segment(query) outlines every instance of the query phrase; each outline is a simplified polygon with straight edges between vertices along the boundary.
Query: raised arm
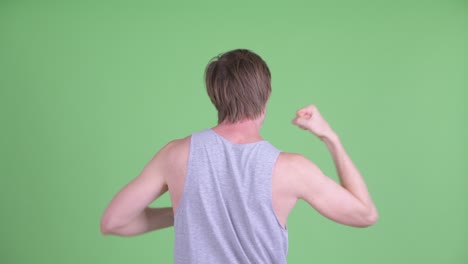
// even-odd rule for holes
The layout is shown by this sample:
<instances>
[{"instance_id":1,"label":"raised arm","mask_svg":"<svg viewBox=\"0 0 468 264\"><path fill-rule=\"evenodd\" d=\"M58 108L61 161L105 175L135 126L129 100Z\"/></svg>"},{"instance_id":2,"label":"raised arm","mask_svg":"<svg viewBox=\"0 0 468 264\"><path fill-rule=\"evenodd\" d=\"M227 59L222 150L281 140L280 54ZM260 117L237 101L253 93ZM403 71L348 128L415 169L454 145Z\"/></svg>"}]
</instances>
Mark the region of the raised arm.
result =
<instances>
[{"instance_id":1,"label":"raised arm","mask_svg":"<svg viewBox=\"0 0 468 264\"><path fill-rule=\"evenodd\" d=\"M332 220L342 224L358 227L366 227L374 224L378 219L378 213L369 193L363 178L344 148L338 136L321 115L316 106L312 105L298 111L293 123L304 129L309 131L319 137L327 146L332 156L340 179L341 185L340 185L327 176L311 161L300 155L294 154L290 154L290 163L298 181L297 188L298 197L306 201L320 213Z\"/></svg>"}]
</instances>

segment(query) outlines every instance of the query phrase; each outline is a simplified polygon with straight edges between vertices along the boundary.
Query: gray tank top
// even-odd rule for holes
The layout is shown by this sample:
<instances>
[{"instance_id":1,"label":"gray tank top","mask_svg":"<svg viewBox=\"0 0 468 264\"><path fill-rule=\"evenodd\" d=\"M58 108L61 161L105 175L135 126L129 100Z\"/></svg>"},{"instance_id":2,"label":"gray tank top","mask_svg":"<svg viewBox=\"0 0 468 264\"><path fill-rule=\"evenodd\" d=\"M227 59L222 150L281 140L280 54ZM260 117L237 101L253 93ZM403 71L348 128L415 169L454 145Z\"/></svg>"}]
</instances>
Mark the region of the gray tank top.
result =
<instances>
[{"instance_id":1,"label":"gray tank top","mask_svg":"<svg viewBox=\"0 0 468 264\"><path fill-rule=\"evenodd\" d=\"M174 259L176 264L198 263L209 264L255 264L285 264L288 252L288 230L282 226L275 215L272 204L272 176L274 165L280 151L266 141L243 144L235 144L224 138L211 129L207 129L192 134L191 139L186 179L182 196L175 214L174 226L175 234Z\"/></svg>"}]
</instances>

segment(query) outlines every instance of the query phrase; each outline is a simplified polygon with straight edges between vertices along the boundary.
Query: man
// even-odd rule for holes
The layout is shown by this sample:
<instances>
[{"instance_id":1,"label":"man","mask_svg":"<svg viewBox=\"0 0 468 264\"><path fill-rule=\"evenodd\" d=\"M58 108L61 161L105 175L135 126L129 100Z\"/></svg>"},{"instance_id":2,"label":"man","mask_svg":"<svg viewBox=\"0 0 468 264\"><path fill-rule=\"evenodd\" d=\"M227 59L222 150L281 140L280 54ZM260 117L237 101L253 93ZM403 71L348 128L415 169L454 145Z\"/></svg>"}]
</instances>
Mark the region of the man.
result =
<instances>
[{"instance_id":1,"label":"man","mask_svg":"<svg viewBox=\"0 0 468 264\"><path fill-rule=\"evenodd\" d=\"M343 147L338 136L322 116L316 106L311 105L297 111L293 124L318 136L327 146L333 157L340 179L341 185L329 178L311 161L299 154L281 152L261 137L260 130L265 117L267 102L271 92L270 71L260 56L248 50L237 49L218 56L208 64L205 74L207 92L218 113L218 123L215 127L194 133L184 138L171 141L156 154L139 175L121 190L113 199L105 211L101 221L101 232L106 235L132 236L174 225L175 235L174 263L286 263L288 244L286 219L299 198L303 199L322 215L341 224L357 227L366 227L374 224L378 218L378 214L369 194L365 182ZM167 191L169 192L173 207L165 208L148 208L149 204Z\"/></svg>"}]
</instances>

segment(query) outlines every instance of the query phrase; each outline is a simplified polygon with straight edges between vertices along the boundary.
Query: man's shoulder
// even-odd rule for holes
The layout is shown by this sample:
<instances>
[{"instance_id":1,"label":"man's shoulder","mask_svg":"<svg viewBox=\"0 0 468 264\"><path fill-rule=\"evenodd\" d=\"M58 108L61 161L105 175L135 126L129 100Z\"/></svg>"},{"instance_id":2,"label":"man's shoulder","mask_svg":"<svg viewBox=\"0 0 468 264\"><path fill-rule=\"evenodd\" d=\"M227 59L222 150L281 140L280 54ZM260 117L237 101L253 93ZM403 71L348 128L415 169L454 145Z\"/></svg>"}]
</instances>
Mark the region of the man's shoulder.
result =
<instances>
[{"instance_id":1,"label":"man's shoulder","mask_svg":"<svg viewBox=\"0 0 468 264\"><path fill-rule=\"evenodd\" d=\"M309 170L314 164L313 162L303 155L298 153L286 152L280 152L278 159L276 164L277 170L290 173L297 173Z\"/></svg>"},{"instance_id":2,"label":"man's shoulder","mask_svg":"<svg viewBox=\"0 0 468 264\"><path fill-rule=\"evenodd\" d=\"M184 166L187 161L188 157L190 141L191 136L185 136L187 137L174 139L165 144L162 148L158 151L153 160L156 164L160 164L167 169L180 168Z\"/></svg>"},{"instance_id":3,"label":"man's shoulder","mask_svg":"<svg viewBox=\"0 0 468 264\"><path fill-rule=\"evenodd\" d=\"M279 162L290 165L295 165L303 163L303 162L308 159L303 155L298 153L289 152L287 152L281 151L278 158L278 162Z\"/></svg>"},{"instance_id":4,"label":"man's shoulder","mask_svg":"<svg viewBox=\"0 0 468 264\"><path fill-rule=\"evenodd\" d=\"M188 135L187 137L174 139L168 142L162 149L162 150L165 154L170 156L180 154L180 152L184 152L187 151L190 145L191 135Z\"/></svg>"}]
</instances>

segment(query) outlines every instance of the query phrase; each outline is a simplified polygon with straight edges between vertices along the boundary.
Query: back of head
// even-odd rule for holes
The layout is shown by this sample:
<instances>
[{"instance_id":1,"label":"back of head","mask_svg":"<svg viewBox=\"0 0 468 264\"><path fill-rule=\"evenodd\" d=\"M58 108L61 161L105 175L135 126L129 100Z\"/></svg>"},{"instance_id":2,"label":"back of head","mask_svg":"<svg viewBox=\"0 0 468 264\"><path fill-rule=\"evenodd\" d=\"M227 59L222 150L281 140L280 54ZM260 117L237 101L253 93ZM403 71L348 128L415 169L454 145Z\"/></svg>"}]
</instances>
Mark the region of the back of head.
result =
<instances>
[{"instance_id":1,"label":"back of head","mask_svg":"<svg viewBox=\"0 0 468 264\"><path fill-rule=\"evenodd\" d=\"M249 50L243 49L235 49L219 55L213 58L206 67L205 74L205 79L208 95L218 111L218 124L224 121L231 123L246 119L255 119L259 117L264 113L267 101L271 93L271 75L267 65L260 56Z\"/></svg>"}]
</instances>

